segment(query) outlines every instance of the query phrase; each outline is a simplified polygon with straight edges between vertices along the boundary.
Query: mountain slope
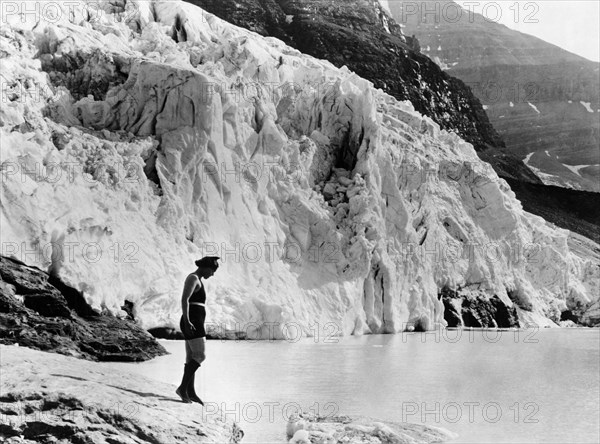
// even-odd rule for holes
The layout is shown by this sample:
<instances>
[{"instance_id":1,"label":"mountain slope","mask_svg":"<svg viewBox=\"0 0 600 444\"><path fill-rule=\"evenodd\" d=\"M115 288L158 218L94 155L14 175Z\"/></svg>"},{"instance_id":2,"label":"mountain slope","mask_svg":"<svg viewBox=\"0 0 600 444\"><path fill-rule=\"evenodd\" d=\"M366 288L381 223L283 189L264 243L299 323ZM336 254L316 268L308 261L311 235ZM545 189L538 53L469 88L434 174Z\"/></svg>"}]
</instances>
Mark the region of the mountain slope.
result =
<instances>
[{"instance_id":1,"label":"mountain slope","mask_svg":"<svg viewBox=\"0 0 600 444\"><path fill-rule=\"evenodd\" d=\"M545 183L577 189L600 192L600 64L576 55L532 36L515 31L475 13L469 14L465 9L456 20L458 5L448 0L426 2L426 6L412 2L403 7L403 2L389 2L389 9L396 20L402 23L407 34L414 34L420 40L422 51L434 60L450 74L464 81L485 106L491 122L506 142L507 148L530 166Z\"/></svg>"},{"instance_id":2,"label":"mountain slope","mask_svg":"<svg viewBox=\"0 0 600 444\"><path fill-rule=\"evenodd\" d=\"M222 256L223 266L206 284L211 334L282 338L291 335L389 333L410 329L430 329L445 322L445 295L493 304L494 312L486 313L486 326L502 325L506 313L516 313L519 322L558 323L563 312L586 323L588 309L598 300L598 264L596 258L581 258L568 249L569 234L524 211L505 181L478 157L472 145L418 113L410 102L395 99L356 74L299 52L276 39L264 37L229 24L186 2L103 2L104 15L91 18L85 8L65 11L60 22L22 21L19 15L1 17L9 24L0 30L3 74L11 86L10 103L0 109L3 169L0 215L4 253L51 270L83 293L91 307L118 312L126 299L134 304L134 315L146 328L179 325L181 291L186 273L193 271L193 260L206 254Z\"/></svg>"}]
</instances>

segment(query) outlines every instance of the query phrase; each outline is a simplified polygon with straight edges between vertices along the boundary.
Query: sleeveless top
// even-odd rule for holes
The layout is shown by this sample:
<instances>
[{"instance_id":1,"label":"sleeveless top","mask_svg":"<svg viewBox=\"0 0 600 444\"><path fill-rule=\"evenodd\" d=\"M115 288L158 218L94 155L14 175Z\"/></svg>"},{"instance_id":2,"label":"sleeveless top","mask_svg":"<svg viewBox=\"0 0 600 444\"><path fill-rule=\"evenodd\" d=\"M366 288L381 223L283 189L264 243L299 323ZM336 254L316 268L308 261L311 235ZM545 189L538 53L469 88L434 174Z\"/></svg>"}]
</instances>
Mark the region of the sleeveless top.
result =
<instances>
[{"instance_id":1,"label":"sleeveless top","mask_svg":"<svg viewBox=\"0 0 600 444\"><path fill-rule=\"evenodd\" d=\"M190 297L188 302L194 302L205 303L206 301L206 296L204 288L202 281L200 281L200 287L196 287L196 288Z\"/></svg>"}]
</instances>

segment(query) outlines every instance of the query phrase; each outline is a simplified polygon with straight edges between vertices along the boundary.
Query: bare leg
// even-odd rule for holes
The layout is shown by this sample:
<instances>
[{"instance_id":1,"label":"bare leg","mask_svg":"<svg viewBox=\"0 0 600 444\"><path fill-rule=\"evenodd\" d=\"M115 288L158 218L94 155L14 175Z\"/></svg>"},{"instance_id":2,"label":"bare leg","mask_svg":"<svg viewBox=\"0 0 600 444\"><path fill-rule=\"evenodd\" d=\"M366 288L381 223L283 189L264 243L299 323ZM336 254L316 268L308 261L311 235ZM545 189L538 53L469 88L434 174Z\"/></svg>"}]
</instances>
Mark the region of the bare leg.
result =
<instances>
[{"instance_id":1,"label":"bare leg","mask_svg":"<svg viewBox=\"0 0 600 444\"><path fill-rule=\"evenodd\" d=\"M186 353L189 347L189 359L187 362L191 361L192 359L196 361L199 365L205 360L205 337L200 337L186 341Z\"/></svg>"},{"instance_id":2,"label":"bare leg","mask_svg":"<svg viewBox=\"0 0 600 444\"><path fill-rule=\"evenodd\" d=\"M193 358L192 355L193 353L188 340L185 341L186 359L186 364L190 362Z\"/></svg>"}]
</instances>

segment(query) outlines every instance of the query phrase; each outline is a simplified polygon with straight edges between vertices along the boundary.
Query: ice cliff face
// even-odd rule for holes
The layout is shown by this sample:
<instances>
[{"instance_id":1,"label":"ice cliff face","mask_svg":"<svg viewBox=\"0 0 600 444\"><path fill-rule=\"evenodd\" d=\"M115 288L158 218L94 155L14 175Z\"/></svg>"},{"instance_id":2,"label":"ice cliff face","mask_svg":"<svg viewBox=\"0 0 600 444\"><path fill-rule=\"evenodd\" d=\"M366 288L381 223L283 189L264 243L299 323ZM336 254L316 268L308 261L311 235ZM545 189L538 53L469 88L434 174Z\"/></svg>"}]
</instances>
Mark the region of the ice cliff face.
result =
<instances>
[{"instance_id":1,"label":"ice cliff face","mask_svg":"<svg viewBox=\"0 0 600 444\"><path fill-rule=\"evenodd\" d=\"M517 305L522 320L549 318L557 321L566 309L582 314L598 297L598 264L569 252L566 231L550 227L543 219L524 212L504 180L478 158L472 146L415 112L410 102L400 102L344 68L304 55L273 38L265 38L227 23L183 2L127 2L67 4L50 20L3 10L0 45L5 103L0 112L2 144L2 253L48 269L82 291L91 305L118 313L125 299L135 303L137 317L147 328L178 323L184 275L194 270L193 260L206 253L222 256L222 267L207 283L209 320L228 330L272 336L321 333L350 334L402 331L408 324L427 329L444 322L443 289L481 297L497 296L508 306Z\"/></svg>"}]
</instances>

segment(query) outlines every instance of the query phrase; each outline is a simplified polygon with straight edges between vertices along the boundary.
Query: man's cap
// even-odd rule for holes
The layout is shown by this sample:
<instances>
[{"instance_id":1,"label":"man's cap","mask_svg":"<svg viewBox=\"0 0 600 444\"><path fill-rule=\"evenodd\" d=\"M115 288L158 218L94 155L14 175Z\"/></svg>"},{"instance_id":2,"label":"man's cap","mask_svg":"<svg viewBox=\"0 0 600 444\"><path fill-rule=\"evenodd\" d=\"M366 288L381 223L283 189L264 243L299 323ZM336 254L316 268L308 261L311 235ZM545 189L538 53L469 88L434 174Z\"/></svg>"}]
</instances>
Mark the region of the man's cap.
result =
<instances>
[{"instance_id":1,"label":"man's cap","mask_svg":"<svg viewBox=\"0 0 600 444\"><path fill-rule=\"evenodd\" d=\"M196 266L198 267L211 268L216 270L219 266L218 262L216 261L221 258L220 257L214 256L207 256L195 261Z\"/></svg>"}]
</instances>

